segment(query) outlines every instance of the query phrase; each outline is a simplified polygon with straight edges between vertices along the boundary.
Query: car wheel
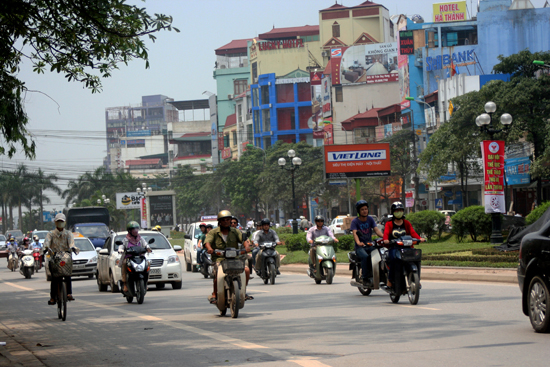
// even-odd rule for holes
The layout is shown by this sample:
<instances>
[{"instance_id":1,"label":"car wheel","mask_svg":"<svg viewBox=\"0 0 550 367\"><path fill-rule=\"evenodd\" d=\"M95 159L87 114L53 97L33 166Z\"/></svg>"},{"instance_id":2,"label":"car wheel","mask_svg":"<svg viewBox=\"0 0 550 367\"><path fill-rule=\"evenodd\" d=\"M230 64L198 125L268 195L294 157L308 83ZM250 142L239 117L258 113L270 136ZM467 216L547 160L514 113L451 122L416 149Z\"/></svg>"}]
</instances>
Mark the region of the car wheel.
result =
<instances>
[{"instance_id":1,"label":"car wheel","mask_svg":"<svg viewBox=\"0 0 550 367\"><path fill-rule=\"evenodd\" d=\"M114 278L112 272L110 272L109 277L110 286L111 290L112 293L116 293L119 292L119 288L117 284L115 283Z\"/></svg>"},{"instance_id":2,"label":"car wheel","mask_svg":"<svg viewBox=\"0 0 550 367\"><path fill-rule=\"evenodd\" d=\"M98 274L96 272L96 279L98 287L98 290L101 292L106 292L107 290L107 285L100 282Z\"/></svg>"},{"instance_id":3,"label":"car wheel","mask_svg":"<svg viewBox=\"0 0 550 367\"><path fill-rule=\"evenodd\" d=\"M198 266L196 265L192 265L192 272L198 272L199 270Z\"/></svg>"},{"instance_id":4,"label":"car wheel","mask_svg":"<svg viewBox=\"0 0 550 367\"><path fill-rule=\"evenodd\" d=\"M184 259L186 266L186 270L187 272L191 272L192 271L191 266L191 265L188 261L187 263L187 259L185 255L184 258Z\"/></svg>"},{"instance_id":5,"label":"car wheel","mask_svg":"<svg viewBox=\"0 0 550 367\"><path fill-rule=\"evenodd\" d=\"M549 331L550 323L550 318L548 312L548 306L550 303L550 294L548 289L548 285L540 276L536 276L530 281L529 290L527 301L528 301L529 317L534 330L539 333L545 333Z\"/></svg>"},{"instance_id":6,"label":"car wheel","mask_svg":"<svg viewBox=\"0 0 550 367\"><path fill-rule=\"evenodd\" d=\"M172 288L175 289L181 289L182 287L182 283L181 281L179 282L172 282Z\"/></svg>"}]
</instances>

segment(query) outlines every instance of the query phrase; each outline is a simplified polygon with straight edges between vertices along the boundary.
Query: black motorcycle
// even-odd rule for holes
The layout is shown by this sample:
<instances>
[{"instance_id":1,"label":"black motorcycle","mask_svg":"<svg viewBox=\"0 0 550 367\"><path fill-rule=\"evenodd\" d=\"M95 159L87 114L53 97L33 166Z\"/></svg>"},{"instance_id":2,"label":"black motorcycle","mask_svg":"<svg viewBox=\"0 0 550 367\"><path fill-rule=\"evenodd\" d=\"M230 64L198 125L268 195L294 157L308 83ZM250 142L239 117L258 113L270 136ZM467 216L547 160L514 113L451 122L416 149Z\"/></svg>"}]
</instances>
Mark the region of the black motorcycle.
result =
<instances>
[{"instance_id":1,"label":"black motorcycle","mask_svg":"<svg viewBox=\"0 0 550 367\"><path fill-rule=\"evenodd\" d=\"M214 276L214 264L212 260L211 255L206 252L207 251L202 251L201 254L201 260L202 262L200 266L200 271L204 278L213 278Z\"/></svg>"},{"instance_id":2,"label":"black motorcycle","mask_svg":"<svg viewBox=\"0 0 550 367\"><path fill-rule=\"evenodd\" d=\"M261 250L260 255L262 259L262 267L259 271L259 275L263 280L265 285L269 281L272 285L275 284L275 280L277 273L276 259L277 255L275 248L277 246L276 242L265 242L259 245Z\"/></svg>"},{"instance_id":3,"label":"black motorcycle","mask_svg":"<svg viewBox=\"0 0 550 367\"><path fill-rule=\"evenodd\" d=\"M348 257L350 260L350 270L352 270L352 278L351 285L358 288L361 294L366 296L370 294L373 289L381 289L389 293L392 303L398 303L401 296L407 294L410 302L413 306L418 303L420 291L420 270L422 250L412 247L420 241L409 236L404 236L398 239L390 241L389 248L381 247L383 240L377 240L372 244L375 248L371 253L371 259L373 271L373 283L365 285L362 281L361 262L355 251L348 253ZM391 287L387 286L389 267L388 263L390 252L395 256L394 266L396 266L395 273L395 278Z\"/></svg>"},{"instance_id":4,"label":"black motorcycle","mask_svg":"<svg viewBox=\"0 0 550 367\"><path fill-rule=\"evenodd\" d=\"M126 254L131 256L127 260L126 264L121 265L123 266L127 266L127 280L126 278L128 292L124 292L122 280L119 281L119 288L126 299L128 303L132 303L135 296L138 304L142 304L147 290L147 285L150 268L150 261L146 259L145 253L147 252L147 249L140 246L126 248ZM152 238L147 242L150 244L154 242L154 238ZM117 241L116 245L122 245L122 241Z\"/></svg>"}]
</instances>

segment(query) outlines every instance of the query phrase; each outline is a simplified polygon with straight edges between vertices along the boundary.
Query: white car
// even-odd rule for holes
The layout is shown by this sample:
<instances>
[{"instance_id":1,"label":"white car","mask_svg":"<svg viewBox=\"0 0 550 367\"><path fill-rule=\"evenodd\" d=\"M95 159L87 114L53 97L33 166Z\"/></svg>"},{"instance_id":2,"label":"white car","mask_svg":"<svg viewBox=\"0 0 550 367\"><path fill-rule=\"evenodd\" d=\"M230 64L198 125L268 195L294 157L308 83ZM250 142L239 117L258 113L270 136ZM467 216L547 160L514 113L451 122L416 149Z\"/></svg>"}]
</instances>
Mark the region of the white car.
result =
<instances>
[{"instance_id":1,"label":"white car","mask_svg":"<svg viewBox=\"0 0 550 367\"><path fill-rule=\"evenodd\" d=\"M193 223L189 225L187 234L184 236L185 240L184 249L184 258L186 269L186 271L198 272L197 262L197 258L198 238L201 233L199 226L202 223L207 224L205 225L211 224L214 228L217 227L217 221L209 221L205 222L199 222Z\"/></svg>"},{"instance_id":2,"label":"white car","mask_svg":"<svg viewBox=\"0 0 550 367\"><path fill-rule=\"evenodd\" d=\"M155 231L140 231L141 237L147 242L153 238L154 242L150 244L152 251L146 255L151 267L149 273L148 284L155 284L158 289L163 289L166 283L170 283L173 289L181 289L182 285L182 271L180 259L176 252L181 250L181 246L172 246L163 234ZM96 275L98 287L99 291L106 291L108 285L113 293L119 292L118 282L121 278L121 270L118 264L121 256L118 252L119 245L127 235L127 232L120 232L116 233L112 233L98 253L98 263Z\"/></svg>"},{"instance_id":3,"label":"white car","mask_svg":"<svg viewBox=\"0 0 550 367\"><path fill-rule=\"evenodd\" d=\"M34 232L33 230L32 235L30 239L32 243L33 241L34 243L33 238L36 234L39 238L39 242L42 244L44 244L45 238L49 231L39 230L35 231Z\"/></svg>"},{"instance_id":4,"label":"white car","mask_svg":"<svg viewBox=\"0 0 550 367\"><path fill-rule=\"evenodd\" d=\"M95 273L96 275L97 267L97 252L91 241L87 238L82 236L78 237L75 236L74 241L76 247L80 249L79 255L72 253L73 267L72 276L87 276L92 279ZM49 269L49 261L50 255L46 253L44 259L46 277L47 281L51 281L51 275Z\"/></svg>"},{"instance_id":5,"label":"white car","mask_svg":"<svg viewBox=\"0 0 550 367\"><path fill-rule=\"evenodd\" d=\"M334 218L330 224L329 227L332 231L334 235L339 234L345 234L345 231L341 228L343 224L343 219L346 217L344 216L339 216L335 218Z\"/></svg>"}]
</instances>

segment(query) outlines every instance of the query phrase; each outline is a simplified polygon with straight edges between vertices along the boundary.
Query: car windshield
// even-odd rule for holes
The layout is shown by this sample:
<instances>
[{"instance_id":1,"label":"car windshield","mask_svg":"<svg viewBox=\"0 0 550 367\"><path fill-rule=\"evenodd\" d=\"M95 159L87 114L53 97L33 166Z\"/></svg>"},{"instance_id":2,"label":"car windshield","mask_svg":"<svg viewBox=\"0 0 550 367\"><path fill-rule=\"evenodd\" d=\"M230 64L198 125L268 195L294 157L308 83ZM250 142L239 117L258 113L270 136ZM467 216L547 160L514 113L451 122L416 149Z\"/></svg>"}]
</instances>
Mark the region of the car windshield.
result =
<instances>
[{"instance_id":1,"label":"car windshield","mask_svg":"<svg viewBox=\"0 0 550 367\"><path fill-rule=\"evenodd\" d=\"M95 248L89 239L81 238L78 238L74 239L75 246L81 250L82 251L94 251L95 253Z\"/></svg>"},{"instance_id":2,"label":"car windshield","mask_svg":"<svg viewBox=\"0 0 550 367\"><path fill-rule=\"evenodd\" d=\"M36 236L34 235L38 236L39 240L41 240L45 239L48 232L46 231L37 231L32 233L33 237Z\"/></svg>"},{"instance_id":3,"label":"car windshield","mask_svg":"<svg viewBox=\"0 0 550 367\"><path fill-rule=\"evenodd\" d=\"M154 240L156 241L151 244L150 245L151 249L155 250L156 249L168 249L172 248L170 244L162 234L154 234L149 233L145 234L141 234L142 238L148 243L148 241L152 238L156 239ZM118 241L123 241L126 236L124 235L120 235L115 238L115 243Z\"/></svg>"},{"instance_id":4,"label":"car windshield","mask_svg":"<svg viewBox=\"0 0 550 367\"><path fill-rule=\"evenodd\" d=\"M337 219L336 222L338 224L342 224L343 223L343 219Z\"/></svg>"},{"instance_id":5,"label":"car windshield","mask_svg":"<svg viewBox=\"0 0 550 367\"><path fill-rule=\"evenodd\" d=\"M109 234L108 227L105 225L82 226L76 225L74 231L80 233L84 236L90 238L105 238L109 237Z\"/></svg>"},{"instance_id":6,"label":"car windshield","mask_svg":"<svg viewBox=\"0 0 550 367\"><path fill-rule=\"evenodd\" d=\"M10 235L15 236L13 237L18 237L23 236L23 233L19 230L15 230L11 231L8 231L7 234Z\"/></svg>"}]
</instances>

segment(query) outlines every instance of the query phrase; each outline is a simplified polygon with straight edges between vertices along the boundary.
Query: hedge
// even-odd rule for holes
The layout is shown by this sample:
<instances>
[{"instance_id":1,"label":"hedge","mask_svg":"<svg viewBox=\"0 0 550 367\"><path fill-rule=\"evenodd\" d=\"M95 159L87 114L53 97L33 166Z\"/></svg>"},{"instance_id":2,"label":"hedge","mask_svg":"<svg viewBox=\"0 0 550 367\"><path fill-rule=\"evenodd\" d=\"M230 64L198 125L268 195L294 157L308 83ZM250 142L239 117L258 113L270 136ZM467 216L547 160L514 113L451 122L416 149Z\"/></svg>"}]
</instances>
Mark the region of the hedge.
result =
<instances>
[{"instance_id":1,"label":"hedge","mask_svg":"<svg viewBox=\"0 0 550 367\"><path fill-rule=\"evenodd\" d=\"M406 215L406 219L410 222L417 233L422 234L429 240L436 234L438 234L440 239L445 223L445 215L439 211L431 210L425 210Z\"/></svg>"},{"instance_id":2,"label":"hedge","mask_svg":"<svg viewBox=\"0 0 550 367\"><path fill-rule=\"evenodd\" d=\"M492 220L490 214L486 214L484 206L471 206L458 211L451 219L452 233L456 234L458 242L462 242L465 236L469 234L473 242L482 241L488 241L492 231Z\"/></svg>"},{"instance_id":3,"label":"hedge","mask_svg":"<svg viewBox=\"0 0 550 367\"><path fill-rule=\"evenodd\" d=\"M550 206L550 201L546 201L548 202L544 202L539 206L533 210L530 214L526 216L525 221L526 219L526 225L529 225L537 221L544 213Z\"/></svg>"}]
</instances>

